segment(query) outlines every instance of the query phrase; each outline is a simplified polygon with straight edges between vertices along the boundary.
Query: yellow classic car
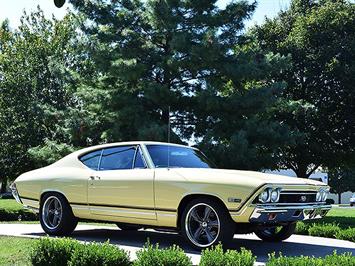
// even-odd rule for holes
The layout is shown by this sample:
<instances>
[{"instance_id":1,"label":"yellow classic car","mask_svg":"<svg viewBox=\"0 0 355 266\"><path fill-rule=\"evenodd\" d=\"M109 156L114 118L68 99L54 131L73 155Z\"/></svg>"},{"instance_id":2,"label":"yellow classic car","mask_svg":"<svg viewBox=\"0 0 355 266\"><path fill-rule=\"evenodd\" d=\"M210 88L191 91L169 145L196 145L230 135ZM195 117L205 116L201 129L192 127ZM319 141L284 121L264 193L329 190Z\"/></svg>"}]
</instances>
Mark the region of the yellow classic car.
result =
<instances>
[{"instance_id":1,"label":"yellow classic car","mask_svg":"<svg viewBox=\"0 0 355 266\"><path fill-rule=\"evenodd\" d=\"M235 233L254 233L264 241L281 241L287 239L295 230L296 222L300 220L321 218L332 208L325 203L330 188L324 183L307 179L287 177L250 171L216 169L199 149L181 145L156 142L138 141L107 144L86 148L73 153L46 167L25 173L18 177L11 186L13 194L17 201L38 213L43 230L50 235L67 235L73 232L79 219L88 219L114 222L123 230L137 230L141 228L153 228L180 232L192 246L198 249L205 248L220 242L229 242Z\"/></svg>"}]
</instances>

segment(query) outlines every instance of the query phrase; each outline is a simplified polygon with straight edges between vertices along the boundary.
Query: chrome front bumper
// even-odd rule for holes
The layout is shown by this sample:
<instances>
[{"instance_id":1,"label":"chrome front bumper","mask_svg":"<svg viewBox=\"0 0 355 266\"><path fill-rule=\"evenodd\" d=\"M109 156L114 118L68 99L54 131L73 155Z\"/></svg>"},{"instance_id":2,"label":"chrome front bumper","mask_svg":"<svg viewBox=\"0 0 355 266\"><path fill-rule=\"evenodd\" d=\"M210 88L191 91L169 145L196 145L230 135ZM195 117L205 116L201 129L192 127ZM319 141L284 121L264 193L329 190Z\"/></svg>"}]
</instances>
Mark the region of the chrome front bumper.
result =
<instances>
[{"instance_id":1,"label":"chrome front bumper","mask_svg":"<svg viewBox=\"0 0 355 266\"><path fill-rule=\"evenodd\" d=\"M250 222L261 223L269 223L290 222L304 220L321 218L325 216L331 208L331 205L305 205L283 206L273 206L269 205L269 206L256 205L254 210L249 220Z\"/></svg>"}]
</instances>

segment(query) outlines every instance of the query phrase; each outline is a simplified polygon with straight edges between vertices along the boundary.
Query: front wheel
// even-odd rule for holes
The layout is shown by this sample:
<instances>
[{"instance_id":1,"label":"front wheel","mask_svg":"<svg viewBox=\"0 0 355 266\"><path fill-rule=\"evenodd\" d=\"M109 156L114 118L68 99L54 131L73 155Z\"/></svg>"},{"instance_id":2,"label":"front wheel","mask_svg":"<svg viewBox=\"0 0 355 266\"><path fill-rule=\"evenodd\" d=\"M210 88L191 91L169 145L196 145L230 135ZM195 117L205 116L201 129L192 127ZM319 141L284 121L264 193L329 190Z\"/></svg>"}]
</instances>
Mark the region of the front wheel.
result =
<instances>
[{"instance_id":1,"label":"front wheel","mask_svg":"<svg viewBox=\"0 0 355 266\"><path fill-rule=\"evenodd\" d=\"M65 197L58 193L48 193L42 198L40 206L40 211L39 216L41 225L43 229L47 234L51 235L55 235L59 236L71 234L77 226L78 220L73 214L72 210Z\"/></svg>"},{"instance_id":2,"label":"front wheel","mask_svg":"<svg viewBox=\"0 0 355 266\"><path fill-rule=\"evenodd\" d=\"M235 227L230 215L224 206L213 200L207 198L205 199L197 199L190 202L186 207L182 214L180 222L181 231L186 240L189 242L191 246L197 249L207 248L218 243L218 242L227 243L233 238Z\"/></svg>"},{"instance_id":3,"label":"front wheel","mask_svg":"<svg viewBox=\"0 0 355 266\"><path fill-rule=\"evenodd\" d=\"M258 237L264 241L271 242L279 242L288 239L295 231L296 227L296 223L290 223L290 224L282 226L275 226L268 228L260 230L255 231L255 233Z\"/></svg>"}]
</instances>

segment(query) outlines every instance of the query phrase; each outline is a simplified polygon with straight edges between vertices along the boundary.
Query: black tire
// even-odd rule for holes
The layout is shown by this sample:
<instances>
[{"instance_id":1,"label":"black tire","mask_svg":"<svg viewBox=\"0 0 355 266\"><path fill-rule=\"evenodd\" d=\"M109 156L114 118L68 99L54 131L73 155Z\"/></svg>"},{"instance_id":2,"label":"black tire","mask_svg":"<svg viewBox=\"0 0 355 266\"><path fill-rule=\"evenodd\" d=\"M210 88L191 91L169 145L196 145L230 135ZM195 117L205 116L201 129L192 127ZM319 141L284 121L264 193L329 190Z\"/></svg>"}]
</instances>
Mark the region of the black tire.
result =
<instances>
[{"instance_id":1,"label":"black tire","mask_svg":"<svg viewBox=\"0 0 355 266\"><path fill-rule=\"evenodd\" d=\"M74 215L70 206L68 202L64 196L58 193L52 192L54 193L49 193L45 194L40 203L40 207L39 218L41 225L44 231L49 235L63 236L68 235L72 233L76 227L78 223L78 219ZM56 203L57 200L61 209L61 217L58 216L58 221L55 225L50 223L50 220L54 220L51 215L55 216L55 214L46 211L47 207L47 204L51 204L54 206Z\"/></svg>"},{"instance_id":2,"label":"black tire","mask_svg":"<svg viewBox=\"0 0 355 266\"><path fill-rule=\"evenodd\" d=\"M202 198L193 200L187 204L181 215L180 224L181 233L190 245L195 249L200 250L217 244L220 242L225 245L230 243L233 238L235 230L235 224L225 206L212 199L206 198ZM206 219L207 209L211 209ZM215 225L219 223L218 227ZM200 236L195 238L196 235ZM203 214L203 218L201 214Z\"/></svg>"},{"instance_id":3,"label":"black tire","mask_svg":"<svg viewBox=\"0 0 355 266\"><path fill-rule=\"evenodd\" d=\"M126 224L116 223L116 224L121 230L128 231L136 231L142 228L141 226L130 224Z\"/></svg>"},{"instance_id":4,"label":"black tire","mask_svg":"<svg viewBox=\"0 0 355 266\"><path fill-rule=\"evenodd\" d=\"M255 233L258 237L264 241L271 242L279 242L287 239L295 232L296 226L296 221L295 223L291 223L287 225L282 226L280 230L276 232L276 227L272 227L267 229L259 230L255 231Z\"/></svg>"}]
</instances>

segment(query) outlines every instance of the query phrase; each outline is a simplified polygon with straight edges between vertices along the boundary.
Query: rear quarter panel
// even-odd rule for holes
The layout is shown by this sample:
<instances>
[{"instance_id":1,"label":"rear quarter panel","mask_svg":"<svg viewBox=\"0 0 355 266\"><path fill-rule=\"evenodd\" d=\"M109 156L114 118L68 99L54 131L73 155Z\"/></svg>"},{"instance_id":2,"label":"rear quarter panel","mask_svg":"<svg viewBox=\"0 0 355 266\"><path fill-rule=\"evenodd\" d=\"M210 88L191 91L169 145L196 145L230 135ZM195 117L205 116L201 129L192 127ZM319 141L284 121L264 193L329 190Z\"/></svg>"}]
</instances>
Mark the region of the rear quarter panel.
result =
<instances>
[{"instance_id":1,"label":"rear quarter panel","mask_svg":"<svg viewBox=\"0 0 355 266\"><path fill-rule=\"evenodd\" d=\"M74 202L87 203L87 182L90 172L90 171L84 168L70 167L57 167L51 166L28 172L18 177L15 182L21 199L24 205L35 208L39 208L39 202L43 194L50 191L58 192L64 195L69 202Z\"/></svg>"}]
</instances>

